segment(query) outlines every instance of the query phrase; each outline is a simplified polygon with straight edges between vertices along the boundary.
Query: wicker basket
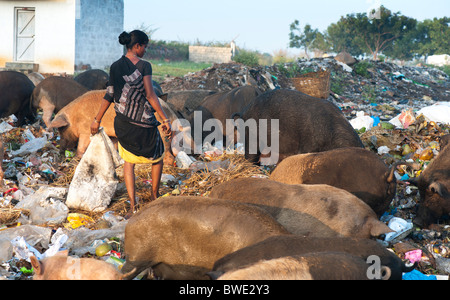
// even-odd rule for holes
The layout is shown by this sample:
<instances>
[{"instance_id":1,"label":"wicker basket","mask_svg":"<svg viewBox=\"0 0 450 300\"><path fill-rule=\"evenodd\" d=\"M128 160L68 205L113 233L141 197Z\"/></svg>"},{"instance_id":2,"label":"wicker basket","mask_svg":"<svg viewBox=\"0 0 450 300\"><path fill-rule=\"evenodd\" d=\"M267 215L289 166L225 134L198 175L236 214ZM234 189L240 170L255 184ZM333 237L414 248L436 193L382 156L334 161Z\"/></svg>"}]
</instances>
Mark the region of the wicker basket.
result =
<instances>
[{"instance_id":1,"label":"wicker basket","mask_svg":"<svg viewBox=\"0 0 450 300\"><path fill-rule=\"evenodd\" d=\"M296 89L297 90L311 96L324 99L328 98L330 91L330 71L321 71L317 72L313 72L291 79Z\"/></svg>"}]
</instances>

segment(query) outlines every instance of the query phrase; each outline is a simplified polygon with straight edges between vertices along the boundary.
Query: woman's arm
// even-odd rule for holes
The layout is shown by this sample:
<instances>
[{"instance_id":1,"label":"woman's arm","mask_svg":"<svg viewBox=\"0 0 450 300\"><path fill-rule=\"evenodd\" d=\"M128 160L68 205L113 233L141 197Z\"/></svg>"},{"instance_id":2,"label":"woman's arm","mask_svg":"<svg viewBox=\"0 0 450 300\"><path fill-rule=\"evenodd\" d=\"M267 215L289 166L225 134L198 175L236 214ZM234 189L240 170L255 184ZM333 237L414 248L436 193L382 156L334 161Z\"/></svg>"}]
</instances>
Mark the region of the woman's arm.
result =
<instances>
[{"instance_id":1,"label":"woman's arm","mask_svg":"<svg viewBox=\"0 0 450 300\"><path fill-rule=\"evenodd\" d=\"M91 134L95 134L98 132L100 125L102 119L107 110L111 104L112 103L106 100L107 99L102 99L101 105L98 112L96 116L91 124Z\"/></svg>"},{"instance_id":2,"label":"woman's arm","mask_svg":"<svg viewBox=\"0 0 450 300\"><path fill-rule=\"evenodd\" d=\"M152 81L152 77L151 75L147 75L143 77L144 82L144 86L146 93L146 97L149 102L153 108L163 121L162 127L165 133L166 133L170 138L172 134L170 121L165 113L162 108L158 98L155 93L153 87Z\"/></svg>"}]
</instances>

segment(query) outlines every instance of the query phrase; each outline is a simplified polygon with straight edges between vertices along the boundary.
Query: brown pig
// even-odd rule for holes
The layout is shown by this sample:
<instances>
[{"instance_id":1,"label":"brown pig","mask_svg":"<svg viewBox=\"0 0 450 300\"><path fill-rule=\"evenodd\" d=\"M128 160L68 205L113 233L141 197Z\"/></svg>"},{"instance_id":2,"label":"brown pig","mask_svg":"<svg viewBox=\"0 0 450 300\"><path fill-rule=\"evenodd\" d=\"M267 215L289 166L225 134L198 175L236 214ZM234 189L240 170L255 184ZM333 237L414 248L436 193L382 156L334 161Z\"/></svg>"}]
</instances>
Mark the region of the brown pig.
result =
<instances>
[{"instance_id":1,"label":"brown pig","mask_svg":"<svg viewBox=\"0 0 450 300\"><path fill-rule=\"evenodd\" d=\"M45 258L40 261L34 256L30 258L34 273L33 280L121 280L128 274L123 274L116 269L113 265L98 259L90 258L80 258L68 256L67 253L59 253L54 256Z\"/></svg>"},{"instance_id":2,"label":"brown pig","mask_svg":"<svg viewBox=\"0 0 450 300\"><path fill-rule=\"evenodd\" d=\"M364 202L352 194L344 190L327 185L293 185L277 182L269 179L253 178L238 178L218 185L212 188L209 197L231 200L254 204L261 207L270 214L292 234L322 237L347 236L366 238L375 237L392 231L388 226L379 220L373 210Z\"/></svg>"},{"instance_id":3,"label":"brown pig","mask_svg":"<svg viewBox=\"0 0 450 300\"><path fill-rule=\"evenodd\" d=\"M97 90L87 92L70 103L58 112L51 123L49 128L58 128L59 130L61 139L60 146L64 149L77 147L77 154L80 158L84 154L90 142L90 126L99 109L102 100L105 94L106 90ZM115 116L114 103L112 103L102 119L100 126L104 128L106 134L114 140L116 137L114 126L114 120ZM167 149L164 160L165 164L173 165L174 157L170 141L166 141L164 137L165 135L159 126L161 136L163 139L166 150ZM164 101L160 101L162 107L169 119L173 122L177 119L175 114L167 105ZM175 136L184 128L172 128ZM161 121L157 113L155 114L158 120Z\"/></svg>"},{"instance_id":4,"label":"brown pig","mask_svg":"<svg viewBox=\"0 0 450 300\"><path fill-rule=\"evenodd\" d=\"M442 217L450 214L450 145L448 144L450 135L441 137L439 155L426 167L417 180L417 183L420 195L420 202L418 207L417 216L414 220L414 223L420 226L427 227L431 224L438 221Z\"/></svg>"},{"instance_id":5,"label":"brown pig","mask_svg":"<svg viewBox=\"0 0 450 300\"><path fill-rule=\"evenodd\" d=\"M323 252L321 253L314 253L276 258L269 260L262 260L241 269L233 270L226 273L219 277L218 280L367 280L376 278L369 278L370 274L368 270L370 266L360 257L346 253L332 252ZM381 265L383 275L380 279L388 280L390 276L390 268Z\"/></svg>"},{"instance_id":6,"label":"brown pig","mask_svg":"<svg viewBox=\"0 0 450 300\"><path fill-rule=\"evenodd\" d=\"M379 218L386 211L395 195L397 183L394 174L397 164L394 165L390 168L379 158L377 154L363 148L350 147L320 152L294 155L286 158L276 167L270 176L270 179L289 184L326 184L343 189L353 194L366 203L372 208Z\"/></svg>"},{"instance_id":7,"label":"brown pig","mask_svg":"<svg viewBox=\"0 0 450 300\"><path fill-rule=\"evenodd\" d=\"M287 256L304 255L308 253L331 252L342 252L357 256L374 266L372 276L381 278L379 270L375 269L377 263L388 267L391 271L390 280L402 280L402 272L409 272L414 269L415 265L407 266L404 261L380 243L374 240L348 237L324 238L308 237L293 235L284 235L271 237L263 241L238 250L225 256L214 263L213 270L207 273L214 279L229 271L239 269L262 260L269 260ZM378 263L372 259L379 259Z\"/></svg>"},{"instance_id":8,"label":"brown pig","mask_svg":"<svg viewBox=\"0 0 450 300\"><path fill-rule=\"evenodd\" d=\"M262 209L242 203L202 197L186 196L160 198L150 203L146 207L130 218L125 229L125 240L124 245L126 261L121 272L129 272L136 267L136 272L130 278L149 268L153 269L155 276L165 279L181 280L186 279L210 279L206 272L210 271L215 261L227 254L275 235L289 234L284 228Z\"/></svg>"},{"instance_id":9,"label":"brown pig","mask_svg":"<svg viewBox=\"0 0 450 300\"><path fill-rule=\"evenodd\" d=\"M32 98L32 107L42 109L43 113L42 119L47 127L47 129L50 125L52 115L57 113L65 106L80 96L89 91L86 87L80 84L73 79L67 77L53 76L45 79L37 85L33 91Z\"/></svg>"}]
</instances>

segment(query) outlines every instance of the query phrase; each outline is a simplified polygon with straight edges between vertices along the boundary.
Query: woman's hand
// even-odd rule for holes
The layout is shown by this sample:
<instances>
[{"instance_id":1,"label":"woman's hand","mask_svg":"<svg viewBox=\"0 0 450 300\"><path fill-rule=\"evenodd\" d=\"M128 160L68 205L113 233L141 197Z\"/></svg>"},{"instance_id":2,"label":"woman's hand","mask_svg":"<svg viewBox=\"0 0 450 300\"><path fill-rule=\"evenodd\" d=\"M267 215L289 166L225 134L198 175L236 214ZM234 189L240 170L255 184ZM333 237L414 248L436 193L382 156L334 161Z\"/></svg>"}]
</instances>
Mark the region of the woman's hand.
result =
<instances>
[{"instance_id":1,"label":"woman's hand","mask_svg":"<svg viewBox=\"0 0 450 300\"><path fill-rule=\"evenodd\" d=\"M164 120L162 124L162 129L165 135L166 139L172 140L173 134L171 127L170 120Z\"/></svg>"},{"instance_id":2,"label":"woman's hand","mask_svg":"<svg viewBox=\"0 0 450 300\"><path fill-rule=\"evenodd\" d=\"M99 132L100 122L98 121L94 118L93 122L91 124L91 134L94 135Z\"/></svg>"}]
</instances>

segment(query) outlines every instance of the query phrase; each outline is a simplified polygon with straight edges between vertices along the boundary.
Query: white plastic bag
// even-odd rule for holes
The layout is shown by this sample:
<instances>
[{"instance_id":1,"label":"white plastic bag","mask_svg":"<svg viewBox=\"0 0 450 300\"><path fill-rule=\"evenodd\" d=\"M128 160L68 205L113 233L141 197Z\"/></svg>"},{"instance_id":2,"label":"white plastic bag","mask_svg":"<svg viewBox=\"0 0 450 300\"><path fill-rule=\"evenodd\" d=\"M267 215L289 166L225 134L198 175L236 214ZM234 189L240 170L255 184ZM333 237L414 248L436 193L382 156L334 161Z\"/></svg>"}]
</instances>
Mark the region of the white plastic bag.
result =
<instances>
[{"instance_id":1,"label":"white plastic bag","mask_svg":"<svg viewBox=\"0 0 450 300\"><path fill-rule=\"evenodd\" d=\"M41 149L46 145L48 141L46 136L39 138L35 138L24 144L23 144L19 150L13 151L10 153L14 156L21 156L29 154L34 153Z\"/></svg>"},{"instance_id":2,"label":"white plastic bag","mask_svg":"<svg viewBox=\"0 0 450 300\"><path fill-rule=\"evenodd\" d=\"M177 167L181 168L182 169L188 169L189 167L193 162L189 156L183 151L180 151L176 157L175 159Z\"/></svg>"},{"instance_id":3,"label":"white plastic bag","mask_svg":"<svg viewBox=\"0 0 450 300\"><path fill-rule=\"evenodd\" d=\"M439 102L441 103L435 105L429 106L423 108L417 112L417 115L423 114L428 121L433 121L437 123L450 124L450 102Z\"/></svg>"},{"instance_id":4,"label":"white plastic bag","mask_svg":"<svg viewBox=\"0 0 450 300\"><path fill-rule=\"evenodd\" d=\"M374 122L374 119L369 116L366 116L364 112L362 111L356 113L357 117L351 120L350 121L350 122L354 129L359 130L363 128L363 127L366 128L366 131L370 130L373 126Z\"/></svg>"}]
</instances>

